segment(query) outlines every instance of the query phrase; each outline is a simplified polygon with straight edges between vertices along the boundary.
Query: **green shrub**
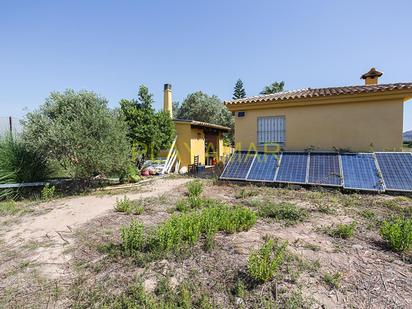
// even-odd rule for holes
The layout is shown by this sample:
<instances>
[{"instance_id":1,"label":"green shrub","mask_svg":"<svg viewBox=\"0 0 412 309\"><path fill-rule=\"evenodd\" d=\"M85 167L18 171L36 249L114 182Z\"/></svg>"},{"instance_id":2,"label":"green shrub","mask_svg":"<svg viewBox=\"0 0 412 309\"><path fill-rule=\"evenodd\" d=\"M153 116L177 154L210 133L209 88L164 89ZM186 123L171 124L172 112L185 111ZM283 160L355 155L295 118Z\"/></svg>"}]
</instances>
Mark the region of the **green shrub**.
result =
<instances>
[{"instance_id":1,"label":"green shrub","mask_svg":"<svg viewBox=\"0 0 412 309\"><path fill-rule=\"evenodd\" d=\"M135 201L130 200L127 196L124 196L124 198L119 200L119 199L116 200L116 204L114 208L116 212L124 212L128 214L132 214L139 215L143 213L144 209L143 205L141 205L140 201L135 200Z\"/></svg>"},{"instance_id":2,"label":"green shrub","mask_svg":"<svg viewBox=\"0 0 412 309\"><path fill-rule=\"evenodd\" d=\"M205 246L208 248L212 247L215 234L220 231L231 233L249 229L256 221L256 215L248 208L238 206L233 208L223 204L217 203L211 205L201 211L178 214L174 214L154 231L149 237L144 247L139 247L154 253L165 253L173 251L176 252L183 248L195 245L203 235L205 239ZM137 227L131 226L122 228L122 234L132 235L136 235L139 244L142 238L141 234L132 232L127 233L127 229L133 229ZM128 246L123 246L130 248L135 248Z\"/></svg>"},{"instance_id":3,"label":"green shrub","mask_svg":"<svg viewBox=\"0 0 412 309\"><path fill-rule=\"evenodd\" d=\"M339 271L334 274L325 273L323 276L323 279L326 284L331 288L336 289L340 287L340 283L341 281L342 275Z\"/></svg>"},{"instance_id":4,"label":"green shrub","mask_svg":"<svg viewBox=\"0 0 412 309\"><path fill-rule=\"evenodd\" d=\"M28 149L27 145L20 138L13 138L10 136L0 137L0 184L30 182L42 181L50 177L52 172L46 159L39 153L33 150ZM20 191L13 189L0 189L0 199L12 198L17 197Z\"/></svg>"},{"instance_id":5,"label":"green shrub","mask_svg":"<svg viewBox=\"0 0 412 309\"><path fill-rule=\"evenodd\" d=\"M144 235L144 228L143 224L133 220L129 226L121 228L121 236L122 244L124 251L128 254L132 254L137 251L141 251L144 247L145 242Z\"/></svg>"},{"instance_id":6,"label":"green shrub","mask_svg":"<svg viewBox=\"0 0 412 309\"><path fill-rule=\"evenodd\" d=\"M203 186L202 182L198 180L196 180L189 182L187 185L188 193L189 197L200 197L200 196L203 191Z\"/></svg>"},{"instance_id":7,"label":"green shrub","mask_svg":"<svg viewBox=\"0 0 412 309\"><path fill-rule=\"evenodd\" d=\"M50 186L50 184L46 184L43 188L41 192L41 198L44 200L49 200L54 198L55 194L55 190L56 190L55 186Z\"/></svg>"},{"instance_id":8,"label":"green shrub","mask_svg":"<svg viewBox=\"0 0 412 309\"><path fill-rule=\"evenodd\" d=\"M412 219L410 218L394 217L393 219L387 220L383 222L381 228L380 233L383 238L388 244L393 251L400 252L408 251L412 246Z\"/></svg>"},{"instance_id":9,"label":"green shrub","mask_svg":"<svg viewBox=\"0 0 412 309\"><path fill-rule=\"evenodd\" d=\"M24 123L23 139L28 148L41 153L45 158L62 163L70 175L76 178L89 179L97 175L109 175L113 173L124 173L129 165L130 143L127 137L128 133L127 126L119 111L109 109L107 100L92 92L86 91L79 91L67 90L63 92L53 92L37 110L27 114Z\"/></svg>"},{"instance_id":10,"label":"green shrub","mask_svg":"<svg viewBox=\"0 0 412 309\"><path fill-rule=\"evenodd\" d=\"M307 218L308 214L306 210L298 207L294 204L286 202L278 203L280 204L274 204L269 202L261 205L259 208L258 214L262 217L273 218L280 221L284 221L288 224L295 224L299 222L303 221Z\"/></svg>"},{"instance_id":11,"label":"green shrub","mask_svg":"<svg viewBox=\"0 0 412 309\"><path fill-rule=\"evenodd\" d=\"M350 224L339 224L334 228L329 231L329 235L333 237L345 239L348 239L352 237L356 228L357 223L354 221Z\"/></svg>"},{"instance_id":12,"label":"green shrub","mask_svg":"<svg viewBox=\"0 0 412 309\"><path fill-rule=\"evenodd\" d=\"M178 200L176 204L176 210L180 211L181 212L186 212L190 210L190 206L188 202L186 201L188 200L182 199L180 200Z\"/></svg>"},{"instance_id":13,"label":"green shrub","mask_svg":"<svg viewBox=\"0 0 412 309\"><path fill-rule=\"evenodd\" d=\"M194 196L192 195L187 198L188 205L189 203L190 208L194 209L202 207L203 203L203 199L199 196Z\"/></svg>"},{"instance_id":14,"label":"green shrub","mask_svg":"<svg viewBox=\"0 0 412 309\"><path fill-rule=\"evenodd\" d=\"M249 256L247 264L247 269L249 274L253 280L260 282L265 282L273 278L279 268L284 261L286 252L287 242L280 244L272 239L268 239L270 240L266 240L263 246Z\"/></svg>"}]
</instances>

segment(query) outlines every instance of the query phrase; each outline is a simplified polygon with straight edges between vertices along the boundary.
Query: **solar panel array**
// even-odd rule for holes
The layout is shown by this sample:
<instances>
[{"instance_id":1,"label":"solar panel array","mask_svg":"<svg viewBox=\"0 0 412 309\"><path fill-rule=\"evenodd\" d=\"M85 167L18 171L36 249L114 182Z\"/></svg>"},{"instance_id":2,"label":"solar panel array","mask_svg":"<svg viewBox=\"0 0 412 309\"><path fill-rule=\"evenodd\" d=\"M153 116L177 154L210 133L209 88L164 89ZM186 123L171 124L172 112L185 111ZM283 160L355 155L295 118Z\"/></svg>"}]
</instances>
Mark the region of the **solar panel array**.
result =
<instances>
[{"instance_id":1,"label":"solar panel array","mask_svg":"<svg viewBox=\"0 0 412 309\"><path fill-rule=\"evenodd\" d=\"M254 153L242 152L235 152L231 158L225 169L222 174L221 178L231 179L235 180L237 179L244 180L248 174L250 168L253 162L255 155Z\"/></svg>"},{"instance_id":2,"label":"solar panel array","mask_svg":"<svg viewBox=\"0 0 412 309\"><path fill-rule=\"evenodd\" d=\"M412 153L376 153L376 157L383 177L385 182L386 190L407 191L412 191Z\"/></svg>"},{"instance_id":3,"label":"solar panel array","mask_svg":"<svg viewBox=\"0 0 412 309\"><path fill-rule=\"evenodd\" d=\"M273 154L258 153L255 158L252 166L248 175L246 179L252 181L259 181L270 182L274 181L276 173L278 166L278 156Z\"/></svg>"},{"instance_id":4,"label":"solar panel array","mask_svg":"<svg viewBox=\"0 0 412 309\"><path fill-rule=\"evenodd\" d=\"M365 190L378 191L383 191L383 181L379 174L378 168L373 153L360 153L354 154L342 154L341 156L343 175L343 187L347 189Z\"/></svg>"},{"instance_id":5,"label":"solar panel array","mask_svg":"<svg viewBox=\"0 0 412 309\"><path fill-rule=\"evenodd\" d=\"M342 182L342 178L340 170L339 155L335 153L311 153L310 156L308 182L309 184L322 185L341 186Z\"/></svg>"},{"instance_id":6,"label":"solar panel array","mask_svg":"<svg viewBox=\"0 0 412 309\"><path fill-rule=\"evenodd\" d=\"M347 153L317 152L284 152L275 154L259 152L255 153L235 152L230 159L220 177L221 179L284 183L317 185L342 187L346 189L374 191L401 191L412 192L412 153L381 152L373 153Z\"/></svg>"},{"instance_id":7,"label":"solar panel array","mask_svg":"<svg viewBox=\"0 0 412 309\"><path fill-rule=\"evenodd\" d=\"M276 179L276 180L280 182L291 183L305 183L306 181L307 168L308 154L303 152L297 153L299 152L289 152L287 153L283 153L282 155L278 173Z\"/></svg>"}]
</instances>

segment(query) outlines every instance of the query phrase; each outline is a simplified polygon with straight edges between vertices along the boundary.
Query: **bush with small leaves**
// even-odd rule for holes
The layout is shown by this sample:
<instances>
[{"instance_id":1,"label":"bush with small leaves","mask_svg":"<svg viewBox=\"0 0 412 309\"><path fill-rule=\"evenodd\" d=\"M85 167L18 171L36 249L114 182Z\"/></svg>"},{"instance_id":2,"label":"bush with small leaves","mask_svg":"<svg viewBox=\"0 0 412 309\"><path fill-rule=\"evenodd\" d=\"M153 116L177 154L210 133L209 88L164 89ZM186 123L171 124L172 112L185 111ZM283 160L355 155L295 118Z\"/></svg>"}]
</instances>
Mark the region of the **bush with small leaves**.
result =
<instances>
[{"instance_id":1,"label":"bush with small leaves","mask_svg":"<svg viewBox=\"0 0 412 309\"><path fill-rule=\"evenodd\" d=\"M128 214L140 215L144 212L144 208L142 204L141 206L141 201L137 200L132 201L126 196L124 196L124 198L119 200L119 199L116 200L116 204L114 208L116 212L124 212Z\"/></svg>"},{"instance_id":2,"label":"bush with small leaves","mask_svg":"<svg viewBox=\"0 0 412 309\"><path fill-rule=\"evenodd\" d=\"M141 242L143 239L143 231L133 222L131 226L122 228L122 240L125 239L126 243L123 247L124 249L129 248L129 253L135 249L139 251L143 248L153 253L158 253L177 252L181 249L186 247L195 245L203 235L205 238L205 246L207 249L212 247L214 243L214 235L220 231L230 233L247 230L256 222L256 216L253 211L244 207L238 206L234 208L220 203L209 201L209 206L201 211L197 211L173 215L149 235L147 242L143 245ZM137 237L136 243L132 240L133 236Z\"/></svg>"},{"instance_id":3,"label":"bush with small leaves","mask_svg":"<svg viewBox=\"0 0 412 309\"><path fill-rule=\"evenodd\" d=\"M189 182L187 185L188 193L189 197L200 197L200 196L203 191L203 186L202 182L198 180L196 180Z\"/></svg>"},{"instance_id":4,"label":"bush with small leaves","mask_svg":"<svg viewBox=\"0 0 412 309\"><path fill-rule=\"evenodd\" d=\"M41 198L44 200L51 200L55 196L55 192L56 190L55 186L50 186L50 184L46 184L43 188L41 192Z\"/></svg>"},{"instance_id":5,"label":"bush with small leaves","mask_svg":"<svg viewBox=\"0 0 412 309\"><path fill-rule=\"evenodd\" d=\"M121 228L121 236L122 244L123 248L126 253L131 255L135 252L142 250L145 244L144 233L144 228L143 224L133 220L129 226Z\"/></svg>"},{"instance_id":6,"label":"bush with small leaves","mask_svg":"<svg viewBox=\"0 0 412 309\"><path fill-rule=\"evenodd\" d=\"M306 210L298 207L294 204L288 202L284 202L277 204L272 203L268 202L261 205L258 212L259 216L269 218L273 218L277 220L284 221L287 225L291 225L303 221L307 218L308 214Z\"/></svg>"},{"instance_id":7,"label":"bush with small leaves","mask_svg":"<svg viewBox=\"0 0 412 309\"><path fill-rule=\"evenodd\" d=\"M352 237L356 228L357 222L354 221L350 224L339 224L334 228L329 231L329 235L333 237L345 239L348 239Z\"/></svg>"},{"instance_id":8,"label":"bush with small leaves","mask_svg":"<svg viewBox=\"0 0 412 309\"><path fill-rule=\"evenodd\" d=\"M408 251L412 246L412 218L395 217L390 219L383 222L381 226L380 233L383 238L388 244L391 249L396 252L401 252Z\"/></svg>"},{"instance_id":9,"label":"bush with small leaves","mask_svg":"<svg viewBox=\"0 0 412 309\"><path fill-rule=\"evenodd\" d=\"M273 278L281 265L284 261L286 252L287 242L281 243L272 239L270 239L265 241L265 242L261 248L251 254L248 259L247 268L248 272L252 279L258 282L265 282Z\"/></svg>"},{"instance_id":10,"label":"bush with small leaves","mask_svg":"<svg viewBox=\"0 0 412 309\"><path fill-rule=\"evenodd\" d=\"M342 276L343 275L339 272L337 272L333 274L326 273L323 275L323 279L324 281L330 288L335 289L339 288Z\"/></svg>"}]
</instances>

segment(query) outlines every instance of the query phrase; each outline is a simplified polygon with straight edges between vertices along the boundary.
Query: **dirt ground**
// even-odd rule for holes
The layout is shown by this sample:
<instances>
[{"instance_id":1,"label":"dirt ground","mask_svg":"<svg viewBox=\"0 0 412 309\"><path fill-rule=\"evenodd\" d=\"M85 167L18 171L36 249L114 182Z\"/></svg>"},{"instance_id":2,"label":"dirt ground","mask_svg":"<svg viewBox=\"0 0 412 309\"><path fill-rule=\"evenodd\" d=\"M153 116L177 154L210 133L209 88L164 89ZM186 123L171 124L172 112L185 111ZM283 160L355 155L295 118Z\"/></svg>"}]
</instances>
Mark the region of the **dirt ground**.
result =
<instances>
[{"instance_id":1,"label":"dirt ground","mask_svg":"<svg viewBox=\"0 0 412 309\"><path fill-rule=\"evenodd\" d=\"M398 254L389 251L379 236L378 222L394 214L411 214L412 200L407 197L399 196L356 194L344 194L334 190L293 188L274 188L215 183L211 181L204 181L203 198L211 198L233 205L243 205L256 211L257 203L268 202L274 203L289 202L308 212L306 220L292 224L268 218L260 218L250 230L232 234L218 233L214 250L204 250L200 243L181 256L173 256L139 266L134 259L110 255L101 248L120 242L119 229L134 220L141 222L149 229L159 225L176 211L176 202L185 197L187 178L160 180L142 187L140 192L125 193L131 200L144 200L144 212L137 216L113 211L116 200L124 195L87 196L58 200L36 206L34 211L1 227L0 306L52 308L82 308L97 307L123 293L131 283L137 280L142 283L147 293L158 293L159 282L166 277L173 289L187 282L201 295L207 295L215 308L273 308L277 306L291 308L412 308L412 258L410 253ZM247 286L241 297L232 291L239 280L247 277L246 265L249 254L264 242L265 237L273 237L287 242L289 258L273 281L257 286ZM357 221L355 234L350 240L331 237L326 231L340 223L349 223ZM326 274L339 274L339 283L332 287L325 279Z\"/></svg>"}]
</instances>

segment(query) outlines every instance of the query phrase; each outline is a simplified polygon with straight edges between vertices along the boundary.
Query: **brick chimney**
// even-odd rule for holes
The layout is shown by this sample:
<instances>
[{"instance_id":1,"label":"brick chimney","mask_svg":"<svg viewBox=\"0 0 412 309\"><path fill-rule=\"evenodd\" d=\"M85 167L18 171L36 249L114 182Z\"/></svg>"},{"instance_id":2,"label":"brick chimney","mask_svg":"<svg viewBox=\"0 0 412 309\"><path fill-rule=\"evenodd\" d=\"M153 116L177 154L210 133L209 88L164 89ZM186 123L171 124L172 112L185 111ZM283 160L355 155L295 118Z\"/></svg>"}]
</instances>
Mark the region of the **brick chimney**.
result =
<instances>
[{"instance_id":1,"label":"brick chimney","mask_svg":"<svg viewBox=\"0 0 412 309\"><path fill-rule=\"evenodd\" d=\"M365 80L365 85L377 85L378 83L378 78L383 75L383 73L378 71L373 67L372 67L369 71L361 76L362 77L360 78Z\"/></svg>"},{"instance_id":2,"label":"brick chimney","mask_svg":"<svg viewBox=\"0 0 412 309\"><path fill-rule=\"evenodd\" d=\"M168 112L169 113L171 118L173 118L172 101L172 85L170 84L164 84L164 111Z\"/></svg>"}]
</instances>

